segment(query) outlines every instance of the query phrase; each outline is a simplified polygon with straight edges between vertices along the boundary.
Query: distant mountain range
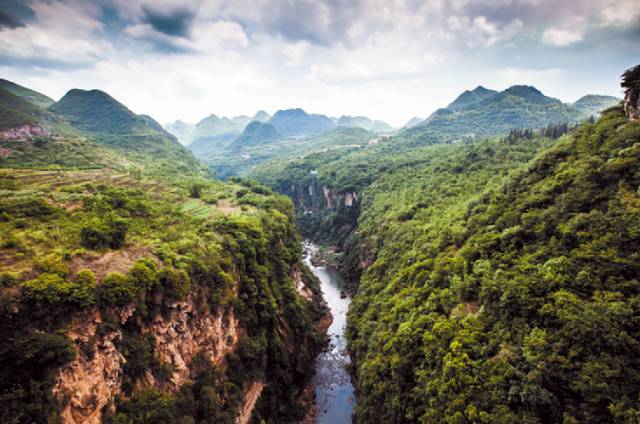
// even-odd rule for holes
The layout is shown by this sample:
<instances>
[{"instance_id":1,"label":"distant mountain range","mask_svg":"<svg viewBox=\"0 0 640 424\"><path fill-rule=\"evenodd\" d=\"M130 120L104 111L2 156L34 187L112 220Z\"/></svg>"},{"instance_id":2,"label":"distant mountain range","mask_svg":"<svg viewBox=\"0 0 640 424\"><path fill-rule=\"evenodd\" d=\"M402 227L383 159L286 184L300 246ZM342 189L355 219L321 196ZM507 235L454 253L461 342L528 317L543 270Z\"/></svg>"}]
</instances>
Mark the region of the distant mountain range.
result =
<instances>
[{"instance_id":1,"label":"distant mountain range","mask_svg":"<svg viewBox=\"0 0 640 424\"><path fill-rule=\"evenodd\" d=\"M299 108L292 109L280 110L276 112L269 122L271 124L286 137L307 137L317 135L331 131L337 125L325 115L317 114L309 114Z\"/></svg>"},{"instance_id":2,"label":"distant mountain range","mask_svg":"<svg viewBox=\"0 0 640 424\"><path fill-rule=\"evenodd\" d=\"M364 116L347 116L343 115L334 122L339 126L356 128L360 128L377 133L389 133L394 131L394 128L385 122L380 120L372 120Z\"/></svg>"},{"instance_id":3,"label":"distant mountain range","mask_svg":"<svg viewBox=\"0 0 640 424\"><path fill-rule=\"evenodd\" d=\"M186 146L199 157L205 158L229 149L235 151L239 148L256 145L263 141L273 141L278 137L282 139L315 137L329 132L338 127L360 128L377 133L389 133L395 130L385 122L378 120L372 120L363 116L342 116L338 118L330 118L321 114L310 114L300 108L278 110L273 117L263 111L258 111L252 118L244 115L231 118L211 115L203 119L197 124L186 123L180 120L163 125L166 130L177 137L180 142ZM247 127L252 122L269 123L273 128L255 125L251 128ZM248 134L242 133L246 129L250 130Z\"/></svg>"},{"instance_id":4,"label":"distant mountain range","mask_svg":"<svg viewBox=\"0 0 640 424\"><path fill-rule=\"evenodd\" d=\"M588 95L583 97L574 103L563 103L559 100L545 95L533 86L517 85L500 92L479 86L473 90L464 92L445 108L438 109L419 124L413 118L404 128L404 132L415 137L425 136L449 139L476 138L503 134L514 128L539 128L550 124L579 122L621 101L613 96Z\"/></svg>"},{"instance_id":5,"label":"distant mountain range","mask_svg":"<svg viewBox=\"0 0 640 424\"><path fill-rule=\"evenodd\" d=\"M196 125L197 124L187 123L180 120L175 121L164 125L164 129L175 136L182 145L187 145L191 143L191 136L195 129Z\"/></svg>"},{"instance_id":6,"label":"distant mountain range","mask_svg":"<svg viewBox=\"0 0 640 424\"><path fill-rule=\"evenodd\" d=\"M202 156L219 150L241 135L246 126L252 121L265 122L270 119L270 115L263 111L259 111L252 117L243 115L230 118L213 114L206 117L196 124L188 123L179 120L164 125L165 130L176 136L181 143L187 146L196 154Z\"/></svg>"}]
</instances>

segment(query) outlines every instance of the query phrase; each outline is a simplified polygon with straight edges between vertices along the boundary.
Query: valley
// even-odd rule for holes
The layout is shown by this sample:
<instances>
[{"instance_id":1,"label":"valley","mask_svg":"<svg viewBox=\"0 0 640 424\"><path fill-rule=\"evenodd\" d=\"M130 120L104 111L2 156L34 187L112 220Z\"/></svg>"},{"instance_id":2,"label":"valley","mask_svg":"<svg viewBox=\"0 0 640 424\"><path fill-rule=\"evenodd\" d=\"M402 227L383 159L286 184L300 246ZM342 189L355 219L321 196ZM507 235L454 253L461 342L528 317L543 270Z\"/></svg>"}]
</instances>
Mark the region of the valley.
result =
<instances>
[{"instance_id":1,"label":"valley","mask_svg":"<svg viewBox=\"0 0 640 424\"><path fill-rule=\"evenodd\" d=\"M363 116L329 117L295 108L227 118L211 114L196 125L178 121L163 127L149 116L136 113L104 91L71 89L57 101L6 80L0 81L0 389L1 422L124 423L409 423L413 422L480 423L633 422L638 415L640 276L640 122L638 118L639 66L622 75L623 99L590 94L568 104L547 96L532 86L516 85L500 91L479 87L464 92L448 105L399 129ZM313 261L316 250L330 251L330 264Z\"/></svg>"}]
</instances>

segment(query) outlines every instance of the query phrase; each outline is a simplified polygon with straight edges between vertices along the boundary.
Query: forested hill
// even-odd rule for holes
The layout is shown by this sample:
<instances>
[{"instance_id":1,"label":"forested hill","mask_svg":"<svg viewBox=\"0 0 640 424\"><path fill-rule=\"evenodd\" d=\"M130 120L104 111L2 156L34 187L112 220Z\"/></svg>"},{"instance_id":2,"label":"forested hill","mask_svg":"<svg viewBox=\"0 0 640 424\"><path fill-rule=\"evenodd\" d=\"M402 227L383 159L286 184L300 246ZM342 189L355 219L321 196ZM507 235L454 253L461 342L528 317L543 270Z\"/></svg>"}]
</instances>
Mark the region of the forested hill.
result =
<instances>
[{"instance_id":1,"label":"forested hill","mask_svg":"<svg viewBox=\"0 0 640 424\"><path fill-rule=\"evenodd\" d=\"M72 89L56 103L49 98L32 90L0 79L0 152L0 167L33 168L47 169L54 168L109 168L124 172L133 172L137 175L156 176L174 174L197 176L204 173L204 169L191 153L149 116L136 114L103 91Z\"/></svg>"},{"instance_id":2,"label":"forested hill","mask_svg":"<svg viewBox=\"0 0 640 424\"><path fill-rule=\"evenodd\" d=\"M513 128L537 128L552 124L579 122L618 102L617 98L609 96L586 95L574 103L563 103L559 100L545 95L533 86L513 86L499 93L480 86L473 90L464 92L453 102L445 108L439 109L421 123L405 130L406 136L424 142L432 142L434 137L442 141L471 140L503 134Z\"/></svg>"},{"instance_id":3,"label":"forested hill","mask_svg":"<svg viewBox=\"0 0 640 424\"><path fill-rule=\"evenodd\" d=\"M357 408L359 422L632 422L639 412L640 364L640 333L635 322L640 314L640 232L640 124L628 121L620 105L608 110L595 124L586 124L539 153L527 166L505 178L501 171L528 140L476 145L435 161L430 167L390 175L366 191L360 227L361 246L368 246L373 259L363 276L349 316L349 339L360 391Z\"/></svg>"}]
</instances>

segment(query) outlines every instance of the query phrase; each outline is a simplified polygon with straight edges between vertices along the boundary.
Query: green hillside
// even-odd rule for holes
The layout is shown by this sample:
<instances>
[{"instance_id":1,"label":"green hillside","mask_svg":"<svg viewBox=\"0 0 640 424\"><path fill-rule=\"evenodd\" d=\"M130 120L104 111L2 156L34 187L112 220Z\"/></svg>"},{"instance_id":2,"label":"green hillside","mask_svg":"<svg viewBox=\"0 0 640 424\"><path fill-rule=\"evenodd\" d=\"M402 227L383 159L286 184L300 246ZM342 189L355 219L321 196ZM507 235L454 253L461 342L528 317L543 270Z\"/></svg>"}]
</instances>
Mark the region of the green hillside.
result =
<instances>
[{"instance_id":1,"label":"green hillside","mask_svg":"<svg viewBox=\"0 0 640 424\"><path fill-rule=\"evenodd\" d=\"M38 117L42 115L42 111L36 106L28 102L22 98L10 92L0 88L0 130L5 130L24 125L35 125L38 121Z\"/></svg>"},{"instance_id":2,"label":"green hillside","mask_svg":"<svg viewBox=\"0 0 640 424\"><path fill-rule=\"evenodd\" d=\"M227 149L235 151L256 146L264 146L264 144L284 139L285 137L276 130L274 126L268 123L264 123L257 121L253 121L247 125L240 136L231 142L226 148Z\"/></svg>"},{"instance_id":3,"label":"green hillside","mask_svg":"<svg viewBox=\"0 0 640 424\"><path fill-rule=\"evenodd\" d=\"M323 342L317 322L326 314L317 279L301 264L300 239L294 225L292 202L255 183L223 183L209 179L194 156L147 115L136 115L104 92L73 90L45 111L0 88L0 106L17 113L22 120L4 124L10 128L30 122L47 133L14 132L0 139L0 328L0 423L33 423L89 421L110 423L193 422L236 423L249 387L264 387L252 413L255 419L273 422L300 422L309 408L310 370ZM167 343L177 347L169 356L166 352ZM303 286L304 296L295 291Z\"/></svg>"},{"instance_id":4,"label":"green hillside","mask_svg":"<svg viewBox=\"0 0 640 424\"><path fill-rule=\"evenodd\" d=\"M39 107L40 108L44 109L48 107L55 102L54 100L40 93L25 87L19 85L5 79L0 79L0 89L7 91L17 96L22 98L28 102Z\"/></svg>"},{"instance_id":5,"label":"green hillside","mask_svg":"<svg viewBox=\"0 0 640 424\"><path fill-rule=\"evenodd\" d=\"M607 111L595 124L587 124L541 152L524 168L506 175L541 145L528 140L517 142L483 143L469 147L459 147L435 159L429 167L387 175L368 190L359 225L361 243L372 246L372 264L364 274L349 317L349 335L359 384L358 417L362 422L458 422L621 422L638 413L638 330L633 323L638 313L639 234L635 230L640 219L639 164L640 125L628 122L620 106ZM530 152L519 158L513 154L523 149Z\"/></svg>"},{"instance_id":6,"label":"green hillside","mask_svg":"<svg viewBox=\"0 0 640 424\"><path fill-rule=\"evenodd\" d=\"M262 165L274 167L279 170L283 163L320 152L328 152L343 154L358 149L369 149L368 142L377 137L374 133L358 128L349 128L339 127L334 130L316 137L293 139L273 139L266 143L259 143L236 148L229 148L202 158L203 162L211 168L219 178L227 178L233 176L254 177L254 170L259 170Z\"/></svg>"},{"instance_id":7,"label":"green hillside","mask_svg":"<svg viewBox=\"0 0 640 424\"><path fill-rule=\"evenodd\" d=\"M578 100L572 104L575 108L579 109L584 116L598 116L601 111L606 108L615 105L621 100L613 96L591 95L585 95Z\"/></svg>"},{"instance_id":8,"label":"green hillside","mask_svg":"<svg viewBox=\"0 0 640 424\"><path fill-rule=\"evenodd\" d=\"M549 124L574 123L586 119L600 111L617 103L618 99L608 96L587 96L574 104L565 104L556 99L546 96L534 87L526 86L514 86L498 93L480 87L472 92L465 92L445 109L439 109L422 123L406 130L404 135L421 143L430 142L434 137L443 141L458 141L468 139L472 140L506 133L512 128L540 128ZM480 94L472 94L481 89Z\"/></svg>"},{"instance_id":9,"label":"green hillside","mask_svg":"<svg viewBox=\"0 0 640 424\"><path fill-rule=\"evenodd\" d=\"M119 155L124 166L142 166L147 172L155 173L168 171L177 173L192 174L200 172L200 166L193 155L149 116L135 114L122 104L106 93L99 90L86 90L72 89L61 99L49 107L48 111L65 121L91 141Z\"/></svg>"},{"instance_id":10,"label":"green hillside","mask_svg":"<svg viewBox=\"0 0 640 424\"><path fill-rule=\"evenodd\" d=\"M309 380L308 373L321 342L313 326L323 313L317 281L307 274L299 276L315 298L309 301L296 294L292 276L301 271L299 239L293 225L291 202L258 186L220 183L206 179L141 180L134 176L102 169L90 171L64 171L0 170L0 232L2 239L0 246L0 368L0 421L22 423L59 422L61 412L70 408L79 416L92 411L105 422L193 422L205 419L218 423L234 423L243 399L245 388L256 380L268 383L253 416L278 422L298 422L307 410L300 397ZM222 330L204 324L215 322L218 313L239 330L222 341L229 353L213 351L221 360L215 363L208 359L214 346L212 339L190 354L181 347L177 353L187 364L162 356L160 340L167 336L154 327L164 320L199 337L201 332ZM117 376L117 387L89 393L90 397L72 401L73 392L60 394L51 390L62 380L61 369L70 364L96 372L95 379L81 380L86 386ZM168 389L179 376L176 368L187 365L191 378L174 390ZM188 319L177 321L175 308L190 308ZM113 365L119 367L115 375L109 371Z\"/></svg>"},{"instance_id":11,"label":"green hillside","mask_svg":"<svg viewBox=\"0 0 640 424\"><path fill-rule=\"evenodd\" d=\"M324 115L316 114L309 114L300 108L280 110L279 109L269 121L279 132L288 137L305 137L316 136L327 132L333 129L336 125L329 118Z\"/></svg>"}]
</instances>

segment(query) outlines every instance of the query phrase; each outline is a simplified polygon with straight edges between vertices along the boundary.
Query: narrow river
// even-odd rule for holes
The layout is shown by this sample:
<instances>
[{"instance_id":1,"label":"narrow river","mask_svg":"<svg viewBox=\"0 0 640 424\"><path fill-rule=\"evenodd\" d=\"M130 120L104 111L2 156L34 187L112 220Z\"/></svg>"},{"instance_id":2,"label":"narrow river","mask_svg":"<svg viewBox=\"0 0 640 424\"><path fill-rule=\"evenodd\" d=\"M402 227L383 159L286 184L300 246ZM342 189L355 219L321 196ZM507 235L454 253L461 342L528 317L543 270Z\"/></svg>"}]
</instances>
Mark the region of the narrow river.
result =
<instances>
[{"instance_id":1,"label":"narrow river","mask_svg":"<svg viewBox=\"0 0 640 424\"><path fill-rule=\"evenodd\" d=\"M336 270L330 267L314 266L311 262L311 258L317 247L312 243L306 241L304 245L304 261L320 281L324 298L334 319L328 330L330 340L328 348L320 354L316 360L315 367L316 373L314 379L316 403L319 409L316 424L337 424L350 423L355 401L355 391L345 367L350 361L344 337L347 310L351 299L347 297L341 297L341 280Z\"/></svg>"}]
</instances>

